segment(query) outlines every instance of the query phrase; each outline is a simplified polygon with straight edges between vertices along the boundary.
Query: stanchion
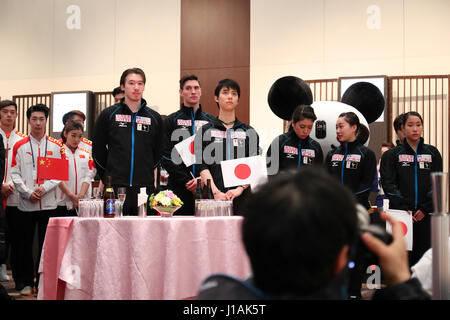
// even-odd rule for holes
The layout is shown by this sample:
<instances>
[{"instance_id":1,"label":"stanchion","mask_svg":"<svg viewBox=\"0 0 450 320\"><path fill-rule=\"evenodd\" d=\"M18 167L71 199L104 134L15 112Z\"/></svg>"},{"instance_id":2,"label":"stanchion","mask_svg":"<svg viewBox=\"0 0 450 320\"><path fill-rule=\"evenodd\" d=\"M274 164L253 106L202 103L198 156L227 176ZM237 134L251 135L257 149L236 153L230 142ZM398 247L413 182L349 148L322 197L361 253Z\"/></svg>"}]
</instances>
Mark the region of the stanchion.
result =
<instances>
[{"instance_id":1,"label":"stanchion","mask_svg":"<svg viewBox=\"0 0 450 320\"><path fill-rule=\"evenodd\" d=\"M448 205L448 194L449 190L448 173L436 172L431 175L432 179L433 195L434 211L431 218L431 234L432 256L432 296L433 300L450 300L450 287L449 254L449 230L450 226L449 222Z\"/></svg>"}]
</instances>

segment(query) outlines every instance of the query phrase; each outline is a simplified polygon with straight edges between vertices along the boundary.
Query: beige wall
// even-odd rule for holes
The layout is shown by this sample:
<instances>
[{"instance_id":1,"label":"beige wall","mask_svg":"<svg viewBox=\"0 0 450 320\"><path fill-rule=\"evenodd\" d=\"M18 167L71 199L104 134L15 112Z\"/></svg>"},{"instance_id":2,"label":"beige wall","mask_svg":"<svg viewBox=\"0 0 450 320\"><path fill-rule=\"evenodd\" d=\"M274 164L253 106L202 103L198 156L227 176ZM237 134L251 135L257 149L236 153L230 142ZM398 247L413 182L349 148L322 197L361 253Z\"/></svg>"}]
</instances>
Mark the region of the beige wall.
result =
<instances>
[{"instance_id":1,"label":"beige wall","mask_svg":"<svg viewBox=\"0 0 450 320\"><path fill-rule=\"evenodd\" d=\"M271 112L267 102L267 95L271 85L279 78L290 74L306 80L353 76L386 75L391 76L433 74L450 74L450 20L448 16L450 12L450 1L446 0L357 0L323 0L319 1L299 0L286 0L270 1L252 0L251 5L251 34L250 121L267 144L282 131L282 121ZM377 6L373 12L372 5Z\"/></svg>"},{"instance_id":2,"label":"beige wall","mask_svg":"<svg viewBox=\"0 0 450 320\"><path fill-rule=\"evenodd\" d=\"M101 91L110 91L119 84L120 75L127 67L140 67L146 72L147 84L144 98L162 114L166 114L177 109L179 103L178 86L180 67L180 14L181 0L70 0L1 0L0 5L0 42L2 46L0 57L0 97L9 99L14 95L48 93L55 91L84 90ZM81 11L79 16L73 11L66 12L70 5L77 5ZM69 27L77 26L76 22L80 20L80 29L71 29L66 25L69 20Z\"/></svg>"}]
</instances>

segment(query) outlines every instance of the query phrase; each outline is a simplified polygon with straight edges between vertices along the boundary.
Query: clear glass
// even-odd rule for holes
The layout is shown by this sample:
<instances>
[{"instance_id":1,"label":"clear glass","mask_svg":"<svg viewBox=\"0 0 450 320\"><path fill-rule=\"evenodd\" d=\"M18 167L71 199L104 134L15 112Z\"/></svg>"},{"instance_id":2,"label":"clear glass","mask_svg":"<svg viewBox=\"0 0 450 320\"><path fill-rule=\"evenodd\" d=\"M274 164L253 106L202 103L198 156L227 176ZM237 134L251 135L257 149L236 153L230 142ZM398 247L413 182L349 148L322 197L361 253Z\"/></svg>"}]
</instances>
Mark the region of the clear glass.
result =
<instances>
[{"instance_id":1,"label":"clear glass","mask_svg":"<svg viewBox=\"0 0 450 320\"><path fill-rule=\"evenodd\" d=\"M118 199L123 203L125 201L126 197L126 188L124 187L120 187L116 190L118 190Z\"/></svg>"}]
</instances>

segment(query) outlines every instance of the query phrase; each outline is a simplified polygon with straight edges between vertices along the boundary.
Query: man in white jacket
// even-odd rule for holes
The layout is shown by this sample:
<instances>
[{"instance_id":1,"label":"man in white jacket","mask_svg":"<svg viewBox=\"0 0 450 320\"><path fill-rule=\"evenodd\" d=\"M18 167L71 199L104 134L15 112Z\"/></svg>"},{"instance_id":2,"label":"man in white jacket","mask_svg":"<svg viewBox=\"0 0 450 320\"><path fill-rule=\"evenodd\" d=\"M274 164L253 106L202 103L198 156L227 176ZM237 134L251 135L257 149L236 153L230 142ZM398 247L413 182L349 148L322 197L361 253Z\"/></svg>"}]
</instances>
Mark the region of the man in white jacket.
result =
<instances>
[{"instance_id":1,"label":"man in white jacket","mask_svg":"<svg viewBox=\"0 0 450 320\"><path fill-rule=\"evenodd\" d=\"M65 151L60 142L53 138L46 135L45 131L50 109L42 104L31 106L27 111L27 116L31 131L29 136L21 140L14 145L13 151L11 175L15 188L19 193L18 211L20 215L21 225L18 236L19 242L18 262L21 266L20 271L20 277L24 282L24 287L20 294L31 295L37 292L37 287L39 276L37 271L48 222L50 217L54 216L57 206L55 189L61 181L50 179L38 179L38 157L65 159ZM37 224L38 231L39 249L38 262L33 261L32 246L33 248L34 231Z\"/></svg>"},{"instance_id":2,"label":"man in white jacket","mask_svg":"<svg viewBox=\"0 0 450 320\"><path fill-rule=\"evenodd\" d=\"M2 185L1 191L7 223L7 240L11 247L10 257L11 263L12 275L18 291L23 290L23 281L16 275L17 264L16 260L17 244L17 233L15 230L20 224L19 215L17 210L18 202L18 194L14 187L11 177L11 167L13 148L14 144L27 136L15 129L15 122L18 116L16 103L10 100L4 100L0 102L0 133L3 139L3 143L5 148L5 173ZM6 274L2 274L6 271L6 266L2 264L0 272L0 280L8 278Z\"/></svg>"}]
</instances>

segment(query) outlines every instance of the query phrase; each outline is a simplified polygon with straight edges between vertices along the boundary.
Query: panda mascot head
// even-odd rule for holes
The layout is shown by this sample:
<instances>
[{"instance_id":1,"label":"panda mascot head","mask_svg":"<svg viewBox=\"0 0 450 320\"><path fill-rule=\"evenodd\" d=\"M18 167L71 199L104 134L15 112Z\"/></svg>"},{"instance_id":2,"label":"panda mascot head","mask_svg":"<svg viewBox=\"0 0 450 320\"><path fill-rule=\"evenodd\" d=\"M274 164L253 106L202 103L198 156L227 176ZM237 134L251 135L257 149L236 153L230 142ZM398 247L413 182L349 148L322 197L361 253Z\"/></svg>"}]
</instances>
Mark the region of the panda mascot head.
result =
<instances>
[{"instance_id":1,"label":"panda mascot head","mask_svg":"<svg viewBox=\"0 0 450 320\"><path fill-rule=\"evenodd\" d=\"M314 139L319 142L325 155L331 150L339 145L339 143L336 138L336 122L340 114L346 112L354 112L358 117L361 123L369 129L369 124L375 121L382 114L385 104L384 96L376 86L367 82L357 82L350 86L344 93L340 102L334 101L317 101L313 103L313 96L310 88L308 84L300 78L293 76L288 76L276 80L269 90L268 98L268 102L272 112L280 118L284 120L290 121L295 108L300 105L311 105L317 117L310 135ZM370 137L365 144L368 145Z\"/></svg>"}]
</instances>

